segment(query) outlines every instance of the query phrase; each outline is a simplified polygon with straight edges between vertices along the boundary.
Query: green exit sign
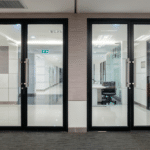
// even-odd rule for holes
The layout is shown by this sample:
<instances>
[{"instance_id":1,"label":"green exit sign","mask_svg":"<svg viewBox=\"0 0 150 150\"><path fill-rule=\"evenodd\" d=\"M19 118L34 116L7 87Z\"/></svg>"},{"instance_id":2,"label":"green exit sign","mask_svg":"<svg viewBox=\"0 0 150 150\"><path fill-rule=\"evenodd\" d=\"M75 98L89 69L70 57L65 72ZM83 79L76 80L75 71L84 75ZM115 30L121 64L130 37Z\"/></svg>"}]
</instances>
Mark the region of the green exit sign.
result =
<instances>
[{"instance_id":1,"label":"green exit sign","mask_svg":"<svg viewBox=\"0 0 150 150\"><path fill-rule=\"evenodd\" d=\"M42 53L49 53L49 50L42 50Z\"/></svg>"}]
</instances>

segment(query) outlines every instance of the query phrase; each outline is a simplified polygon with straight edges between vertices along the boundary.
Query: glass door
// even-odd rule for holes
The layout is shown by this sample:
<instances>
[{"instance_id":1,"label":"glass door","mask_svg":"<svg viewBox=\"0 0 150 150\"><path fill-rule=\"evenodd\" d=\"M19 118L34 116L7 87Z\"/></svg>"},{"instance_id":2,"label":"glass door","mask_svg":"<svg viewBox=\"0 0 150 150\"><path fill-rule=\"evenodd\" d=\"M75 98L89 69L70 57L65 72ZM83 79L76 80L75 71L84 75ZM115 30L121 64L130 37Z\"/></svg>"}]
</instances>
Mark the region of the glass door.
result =
<instances>
[{"instance_id":1,"label":"glass door","mask_svg":"<svg viewBox=\"0 0 150 150\"><path fill-rule=\"evenodd\" d=\"M88 130L129 130L129 107L128 103L129 77L129 70L130 68L129 64L130 62L128 50L128 22L116 21L98 20L89 20L88 25L89 29L88 48L88 81L87 79L88 85L88 116L90 117L88 120Z\"/></svg>"},{"instance_id":2,"label":"glass door","mask_svg":"<svg viewBox=\"0 0 150 150\"><path fill-rule=\"evenodd\" d=\"M63 127L63 75L60 74L60 68L63 72L63 24L28 24L28 48L29 70L29 76L28 99L28 115L27 113L28 122L27 126L54 126L52 127L58 126Z\"/></svg>"},{"instance_id":3,"label":"glass door","mask_svg":"<svg viewBox=\"0 0 150 150\"><path fill-rule=\"evenodd\" d=\"M0 98L0 129L4 129L12 130L10 129L21 130L37 130L68 131L68 110L67 106L68 100L68 43L68 19L21 19L17 20L13 19L11 20L1 20L0 29Z\"/></svg>"},{"instance_id":4,"label":"glass door","mask_svg":"<svg viewBox=\"0 0 150 150\"><path fill-rule=\"evenodd\" d=\"M21 52L21 24L17 24L13 23L15 24L1 24L0 27L0 77L0 127L21 127L21 97L20 80L21 76L20 75L21 68L20 64Z\"/></svg>"},{"instance_id":5,"label":"glass door","mask_svg":"<svg viewBox=\"0 0 150 150\"><path fill-rule=\"evenodd\" d=\"M27 103L26 107L27 119L26 125L27 129L48 130L67 130L67 120L68 122L67 113L68 115L67 108L67 96L68 78L67 74L68 70L67 65L68 56L67 51L67 19L59 21L54 20L52 21L45 21L45 23L38 21L36 23L33 21L29 21L27 25L27 48L26 67L26 71L27 77L26 75L27 99Z\"/></svg>"},{"instance_id":6,"label":"glass door","mask_svg":"<svg viewBox=\"0 0 150 150\"><path fill-rule=\"evenodd\" d=\"M140 21L138 21L138 23L133 24L133 29L134 53L134 96L133 105L134 103L133 112L134 116L133 123L135 129L145 129L150 127L150 23L142 20Z\"/></svg>"}]
</instances>

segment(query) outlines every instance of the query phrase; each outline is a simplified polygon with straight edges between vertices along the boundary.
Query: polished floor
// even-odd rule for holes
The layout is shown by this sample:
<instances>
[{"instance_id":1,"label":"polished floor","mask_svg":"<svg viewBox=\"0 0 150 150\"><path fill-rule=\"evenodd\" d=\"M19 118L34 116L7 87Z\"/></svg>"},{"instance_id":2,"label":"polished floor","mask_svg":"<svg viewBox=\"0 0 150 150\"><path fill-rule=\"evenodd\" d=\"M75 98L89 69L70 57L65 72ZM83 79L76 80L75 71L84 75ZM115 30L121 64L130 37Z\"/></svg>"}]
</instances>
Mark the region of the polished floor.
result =
<instances>
[{"instance_id":1,"label":"polished floor","mask_svg":"<svg viewBox=\"0 0 150 150\"><path fill-rule=\"evenodd\" d=\"M49 105L45 104L47 105L28 105L28 125L31 126L62 126L63 111L62 105L54 105L56 104ZM127 126L127 105L111 105L113 106L99 107L94 107L92 108L93 112L92 123L93 126ZM1 105L0 108L0 124L1 126L5 125L16 126L20 126L20 105ZM150 125L150 111L147 110L137 105L135 105L135 126L145 126Z\"/></svg>"},{"instance_id":2,"label":"polished floor","mask_svg":"<svg viewBox=\"0 0 150 150\"><path fill-rule=\"evenodd\" d=\"M122 132L95 132L79 133L55 132L16 132L4 131L0 131L0 149L3 150L149 150L150 148L150 141L149 143L150 136L150 132L146 131L142 131Z\"/></svg>"},{"instance_id":3,"label":"polished floor","mask_svg":"<svg viewBox=\"0 0 150 150\"><path fill-rule=\"evenodd\" d=\"M44 91L36 91L36 95L28 95L28 105L27 109L28 113L27 115L28 121L28 126L62 126L63 124L63 101L62 88L62 84L58 84ZM15 105L1 104L0 107L0 126L21 126L21 100L19 97L19 100L17 104Z\"/></svg>"},{"instance_id":4,"label":"polished floor","mask_svg":"<svg viewBox=\"0 0 150 150\"><path fill-rule=\"evenodd\" d=\"M28 126L62 126L63 122L63 106L62 84L57 85L44 91L37 91L36 95L34 96L28 96ZM122 105L119 103L116 105L99 105L96 107L92 107L92 125L95 126L127 126L127 105ZM20 126L21 124L21 113L20 100L17 105L11 105L1 104L0 107L0 126ZM134 107L135 108L134 115L135 115L134 120L134 125L137 126L150 126L150 111L139 106L135 104Z\"/></svg>"},{"instance_id":5,"label":"polished floor","mask_svg":"<svg viewBox=\"0 0 150 150\"><path fill-rule=\"evenodd\" d=\"M127 126L127 105L102 105L98 107L92 107L92 126Z\"/></svg>"},{"instance_id":6,"label":"polished floor","mask_svg":"<svg viewBox=\"0 0 150 150\"><path fill-rule=\"evenodd\" d=\"M105 106L93 107L92 108L92 125L95 126L127 126L127 105L103 105ZM141 106L135 104L134 107L134 125L137 126L150 126L150 111L146 109L141 107Z\"/></svg>"}]
</instances>

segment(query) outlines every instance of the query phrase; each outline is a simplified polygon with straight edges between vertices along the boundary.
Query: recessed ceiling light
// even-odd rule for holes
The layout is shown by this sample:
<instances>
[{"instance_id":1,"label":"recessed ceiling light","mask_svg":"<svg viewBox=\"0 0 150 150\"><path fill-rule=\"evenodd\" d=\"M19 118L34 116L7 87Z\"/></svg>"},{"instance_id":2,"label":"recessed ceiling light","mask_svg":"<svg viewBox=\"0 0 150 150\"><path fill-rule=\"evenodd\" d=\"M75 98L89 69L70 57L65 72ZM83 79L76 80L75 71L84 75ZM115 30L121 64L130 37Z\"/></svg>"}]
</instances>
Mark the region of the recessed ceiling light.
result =
<instances>
[{"instance_id":1,"label":"recessed ceiling light","mask_svg":"<svg viewBox=\"0 0 150 150\"><path fill-rule=\"evenodd\" d=\"M36 38L34 37L36 36L31 36L32 39Z\"/></svg>"},{"instance_id":2,"label":"recessed ceiling light","mask_svg":"<svg viewBox=\"0 0 150 150\"><path fill-rule=\"evenodd\" d=\"M48 32L53 33L62 33L62 30L51 30Z\"/></svg>"},{"instance_id":3,"label":"recessed ceiling light","mask_svg":"<svg viewBox=\"0 0 150 150\"><path fill-rule=\"evenodd\" d=\"M103 32L116 32L118 30L100 30Z\"/></svg>"},{"instance_id":4,"label":"recessed ceiling light","mask_svg":"<svg viewBox=\"0 0 150 150\"><path fill-rule=\"evenodd\" d=\"M149 39L150 37L150 35L143 35L139 37L134 41L144 41Z\"/></svg>"}]
</instances>

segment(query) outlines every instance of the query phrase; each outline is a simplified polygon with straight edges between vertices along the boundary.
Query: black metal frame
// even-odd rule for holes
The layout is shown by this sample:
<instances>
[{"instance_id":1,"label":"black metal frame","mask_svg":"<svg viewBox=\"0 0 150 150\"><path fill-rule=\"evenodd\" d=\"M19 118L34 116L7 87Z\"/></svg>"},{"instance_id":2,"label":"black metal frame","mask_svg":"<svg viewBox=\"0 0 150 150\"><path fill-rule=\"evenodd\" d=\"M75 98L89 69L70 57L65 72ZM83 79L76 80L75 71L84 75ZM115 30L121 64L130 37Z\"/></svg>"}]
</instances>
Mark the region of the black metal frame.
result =
<instances>
[{"instance_id":1,"label":"black metal frame","mask_svg":"<svg viewBox=\"0 0 150 150\"><path fill-rule=\"evenodd\" d=\"M0 126L0 130L10 130L37 131L68 131L68 19L66 18L60 19L56 18L52 19L33 19L35 18L27 19L15 19L9 18L11 19L0 19L0 23L4 25L7 24L21 24L21 43L22 41L21 48L21 62L24 62L25 60L28 56L27 44L28 24L62 24L63 26L63 126L55 126L57 127L49 126L27 126L27 107L28 109L27 100L27 88L22 84L21 87L21 126ZM24 83L25 83L25 64L23 63L21 63L21 83Z\"/></svg>"},{"instance_id":2,"label":"black metal frame","mask_svg":"<svg viewBox=\"0 0 150 150\"><path fill-rule=\"evenodd\" d=\"M128 109L127 118L128 116L127 122L127 126L122 126L118 127L112 126L108 127L102 126L93 127L92 124L92 79L91 81L92 77L92 24L127 24L128 28L127 27L128 47L128 54L127 58L131 58L130 59L131 62L134 61L134 24L149 24L150 26L150 20L148 19L123 19L117 18L113 19L109 18L105 19L96 19L88 18L87 21L87 45L87 117L87 130L90 131L95 131L99 130L104 131L120 131L139 130L150 130L150 127L148 126L134 126L134 88L133 84L130 85L131 88L129 89L128 87ZM131 63L130 67L130 83L135 83L134 82L134 65L135 64Z\"/></svg>"},{"instance_id":3,"label":"black metal frame","mask_svg":"<svg viewBox=\"0 0 150 150\"><path fill-rule=\"evenodd\" d=\"M131 44L132 42L132 47L131 48L133 49L132 53L132 57L134 61L134 25L150 25L150 19L131 19L131 25L132 29L131 27L132 31L131 36L132 37ZM134 126L134 100L132 103L132 117L133 115L132 120L132 124L131 129L134 130L150 130L150 126ZM134 89L133 91L133 101L134 99ZM134 77L134 74L135 73L131 72L133 75L132 77ZM134 81L134 79L132 78L133 83ZM131 67L133 67L132 71L134 68L134 66Z\"/></svg>"}]
</instances>

